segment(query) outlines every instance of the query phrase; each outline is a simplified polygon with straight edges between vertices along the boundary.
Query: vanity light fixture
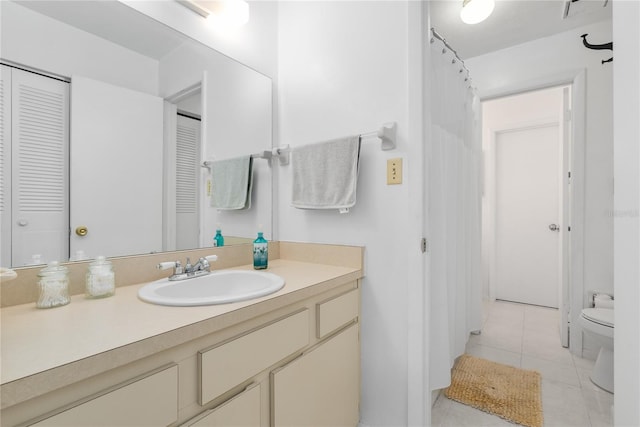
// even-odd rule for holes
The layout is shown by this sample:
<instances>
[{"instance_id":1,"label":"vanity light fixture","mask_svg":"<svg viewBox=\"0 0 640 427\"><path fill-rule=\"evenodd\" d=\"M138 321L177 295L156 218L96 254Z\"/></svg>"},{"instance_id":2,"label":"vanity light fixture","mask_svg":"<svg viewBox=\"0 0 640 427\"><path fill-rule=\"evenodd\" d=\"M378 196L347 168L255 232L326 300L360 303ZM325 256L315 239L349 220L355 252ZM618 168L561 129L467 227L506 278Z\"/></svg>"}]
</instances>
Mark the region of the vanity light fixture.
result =
<instances>
[{"instance_id":1,"label":"vanity light fixture","mask_svg":"<svg viewBox=\"0 0 640 427\"><path fill-rule=\"evenodd\" d=\"M460 15L462 21L467 24L475 24L483 21L490 16L494 9L495 5L495 0L463 0L463 4Z\"/></svg>"},{"instance_id":2,"label":"vanity light fixture","mask_svg":"<svg viewBox=\"0 0 640 427\"><path fill-rule=\"evenodd\" d=\"M181 4L191 10L205 18L216 26L238 27L247 23L249 19L249 4L243 0L215 0L211 1L201 0L176 0Z\"/></svg>"}]
</instances>

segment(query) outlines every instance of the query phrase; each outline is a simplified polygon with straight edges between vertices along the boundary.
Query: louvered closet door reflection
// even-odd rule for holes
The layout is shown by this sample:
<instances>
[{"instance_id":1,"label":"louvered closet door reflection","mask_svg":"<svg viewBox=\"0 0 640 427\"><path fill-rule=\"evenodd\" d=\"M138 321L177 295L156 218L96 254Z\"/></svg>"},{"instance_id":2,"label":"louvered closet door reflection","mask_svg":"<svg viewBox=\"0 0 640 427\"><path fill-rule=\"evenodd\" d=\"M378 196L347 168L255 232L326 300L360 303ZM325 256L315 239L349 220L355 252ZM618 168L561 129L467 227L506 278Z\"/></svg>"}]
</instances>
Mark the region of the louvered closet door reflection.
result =
<instances>
[{"instance_id":1,"label":"louvered closet door reflection","mask_svg":"<svg viewBox=\"0 0 640 427\"><path fill-rule=\"evenodd\" d=\"M0 64L0 266L11 267L11 199L11 101L11 68Z\"/></svg>"},{"instance_id":2,"label":"louvered closet door reflection","mask_svg":"<svg viewBox=\"0 0 640 427\"><path fill-rule=\"evenodd\" d=\"M13 68L11 91L12 139L12 266L20 266L30 263L34 254L41 254L43 261L59 260L66 261L69 255L68 235L69 231L68 170L69 131L68 124L69 87L67 83Z\"/></svg>"},{"instance_id":3,"label":"louvered closet door reflection","mask_svg":"<svg viewBox=\"0 0 640 427\"><path fill-rule=\"evenodd\" d=\"M200 121L185 116L177 115L176 161L176 250L200 247L199 240L200 219L199 214L199 193L200 163Z\"/></svg>"}]
</instances>

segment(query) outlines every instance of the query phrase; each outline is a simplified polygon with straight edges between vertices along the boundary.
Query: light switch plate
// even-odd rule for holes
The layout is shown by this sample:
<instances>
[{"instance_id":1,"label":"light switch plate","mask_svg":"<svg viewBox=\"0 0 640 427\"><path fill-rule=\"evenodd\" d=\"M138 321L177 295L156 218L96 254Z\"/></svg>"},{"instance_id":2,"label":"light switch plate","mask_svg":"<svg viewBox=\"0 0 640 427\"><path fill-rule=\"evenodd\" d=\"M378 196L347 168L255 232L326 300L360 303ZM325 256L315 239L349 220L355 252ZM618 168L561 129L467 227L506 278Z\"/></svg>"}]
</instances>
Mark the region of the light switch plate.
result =
<instances>
[{"instance_id":1,"label":"light switch plate","mask_svg":"<svg viewBox=\"0 0 640 427\"><path fill-rule=\"evenodd\" d=\"M402 184L402 165L403 161L402 158L396 158L392 159L387 159L387 184L390 185Z\"/></svg>"}]
</instances>

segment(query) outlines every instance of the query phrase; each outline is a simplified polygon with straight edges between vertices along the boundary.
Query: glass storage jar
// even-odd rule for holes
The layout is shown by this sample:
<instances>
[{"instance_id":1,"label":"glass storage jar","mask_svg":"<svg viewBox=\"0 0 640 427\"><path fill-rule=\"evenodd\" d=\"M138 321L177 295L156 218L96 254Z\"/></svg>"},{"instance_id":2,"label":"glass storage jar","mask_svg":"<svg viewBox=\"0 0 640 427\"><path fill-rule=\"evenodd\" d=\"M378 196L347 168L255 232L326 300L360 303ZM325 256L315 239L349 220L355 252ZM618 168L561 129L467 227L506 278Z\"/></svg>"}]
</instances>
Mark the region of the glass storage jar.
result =
<instances>
[{"instance_id":1,"label":"glass storage jar","mask_svg":"<svg viewBox=\"0 0 640 427\"><path fill-rule=\"evenodd\" d=\"M112 263L103 256L99 256L89 265L89 269L86 276L86 286L85 290L87 298L101 298L111 296L115 294L115 274L112 268Z\"/></svg>"},{"instance_id":2,"label":"glass storage jar","mask_svg":"<svg viewBox=\"0 0 640 427\"><path fill-rule=\"evenodd\" d=\"M52 261L44 268L38 274L39 297L36 303L36 307L41 308L50 308L68 304L70 300L68 289L69 284L68 271L67 267L61 265L56 261Z\"/></svg>"}]
</instances>

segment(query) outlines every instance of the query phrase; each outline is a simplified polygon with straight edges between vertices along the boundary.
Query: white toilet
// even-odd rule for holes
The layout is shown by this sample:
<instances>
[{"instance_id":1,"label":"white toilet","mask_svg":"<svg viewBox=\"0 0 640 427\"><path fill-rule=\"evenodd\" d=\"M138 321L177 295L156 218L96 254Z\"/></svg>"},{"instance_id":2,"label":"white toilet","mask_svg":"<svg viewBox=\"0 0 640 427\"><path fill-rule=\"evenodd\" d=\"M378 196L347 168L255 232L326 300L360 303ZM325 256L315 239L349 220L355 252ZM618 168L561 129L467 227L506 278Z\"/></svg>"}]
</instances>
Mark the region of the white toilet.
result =
<instances>
[{"instance_id":1,"label":"white toilet","mask_svg":"<svg viewBox=\"0 0 640 427\"><path fill-rule=\"evenodd\" d=\"M591 377L592 382L601 388L612 393L614 393L614 310L610 308L586 308L581 311L580 322L584 332L592 337L596 341L600 348Z\"/></svg>"}]
</instances>

